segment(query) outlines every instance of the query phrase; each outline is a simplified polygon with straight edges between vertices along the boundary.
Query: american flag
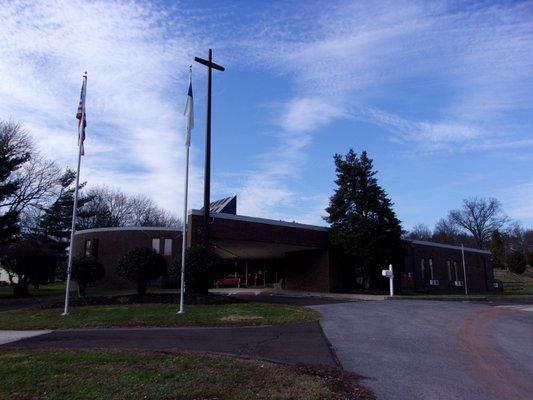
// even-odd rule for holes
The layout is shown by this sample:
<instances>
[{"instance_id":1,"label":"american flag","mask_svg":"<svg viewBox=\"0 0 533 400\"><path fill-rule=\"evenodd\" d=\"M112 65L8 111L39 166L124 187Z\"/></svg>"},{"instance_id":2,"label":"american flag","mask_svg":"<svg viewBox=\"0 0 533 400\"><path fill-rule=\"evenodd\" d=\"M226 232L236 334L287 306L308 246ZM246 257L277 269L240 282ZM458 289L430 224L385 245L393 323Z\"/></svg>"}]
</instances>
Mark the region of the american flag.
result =
<instances>
[{"instance_id":1,"label":"american flag","mask_svg":"<svg viewBox=\"0 0 533 400\"><path fill-rule=\"evenodd\" d=\"M78 137L81 155L84 155L84 151L85 129L87 124L86 121L86 116L85 103L86 93L87 75L85 74L83 78L83 82L81 90L80 99L79 105L77 110L76 117L79 121L78 126Z\"/></svg>"}]
</instances>

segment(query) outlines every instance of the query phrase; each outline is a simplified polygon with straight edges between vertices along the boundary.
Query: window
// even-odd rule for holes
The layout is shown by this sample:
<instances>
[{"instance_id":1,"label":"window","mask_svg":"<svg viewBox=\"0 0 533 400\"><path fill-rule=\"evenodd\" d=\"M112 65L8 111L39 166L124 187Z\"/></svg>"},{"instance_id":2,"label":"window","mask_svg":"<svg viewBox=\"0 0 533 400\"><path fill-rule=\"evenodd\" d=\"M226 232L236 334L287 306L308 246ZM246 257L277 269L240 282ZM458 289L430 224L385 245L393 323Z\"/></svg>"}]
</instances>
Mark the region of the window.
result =
<instances>
[{"instance_id":1,"label":"window","mask_svg":"<svg viewBox=\"0 0 533 400\"><path fill-rule=\"evenodd\" d=\"M423 257L421 260L421 266L420 264L421 272L421 276L423 281L427 280L426 279L425 272L425 260Z\"/></svg>"},{"instance_id":2,"label":"window","mask_svg":"<svg viewBox=\"0 0 533 400\"><path fill-rule=\"evenodd\" d=\"M92 249L92 256L96 258L98 258L99 252L99 240L100 239L96 238L94 240L93 238Z\"/></svg>"},{"instance_id":3,"label":"window","mask_svg":"<svg viewBox=\"0 0 533 400\"><path fill-rule=\"evenodd\" d=\"M449 281L454 281L454 275L452 269L452 262L449 260L447 260L446 263L448 273L448 277Z\"/></svg>"},{"instance_id":4,"label":"window","mask_svg":"<svg viewBox=\"0 0 533 400\"><path fill-rule=\"evenodd\" d=\"M87 239L85 242L85 248L84 252L85 256L90 256L91 254L92 243L90 239Z\"/></svg>"},{"instance_id":5,"label":"window","mask_svg":"<svg viewBox=\"0 0 533 400\"><path fill-rule=\"evenodd\" d=\"M461 279L459 279L458 268L458 263L455 261L453 261L453 270L452 268L454 280L457 281Z\"/></svg>"},{"instance_id":6,"label":"window","mask_svg":"<svg viewBox=\"0 0 533 400\"><path fill-rule=\"evenodd\" d=\"M153 238L152 241L152 249L158 254L160 254L160 238Z\"/></svg>"},{"instance_id":7,"label":"window","mask_svg":"<svg viewBox=\"0 0 533 400\"><path fill-rule=\"evenodd\" d=\"M171 256L172 254L172 239L165 239L164 242L164 256Z\"/></svg>"},{"instance_id":8,"label":"window","mask_svg":"<svg viewBox=\"0 0 533 400\"><path fill-rule=\"evenodd\" d=\"M435 279L434 275L433 260L431 257L430 259L428 259L429 270L430 274L430 280L434 280Z\"/></svg>"}]
</instances>

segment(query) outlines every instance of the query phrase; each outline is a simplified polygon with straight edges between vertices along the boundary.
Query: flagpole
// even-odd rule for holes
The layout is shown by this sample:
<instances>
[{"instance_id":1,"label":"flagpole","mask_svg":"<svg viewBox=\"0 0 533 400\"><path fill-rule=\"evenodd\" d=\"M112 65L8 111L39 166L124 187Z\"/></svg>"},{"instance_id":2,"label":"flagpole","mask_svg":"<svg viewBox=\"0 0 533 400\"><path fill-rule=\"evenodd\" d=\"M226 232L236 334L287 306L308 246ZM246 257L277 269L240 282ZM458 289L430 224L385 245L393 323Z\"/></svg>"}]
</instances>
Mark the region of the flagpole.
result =
<instances>
[{"instance_id":1,"label":"flagpole","mask_svg":"<svg viewBox=\"0 0 533 400\"><path fill-rule=\"evenodd\" d=\"M76 183L74 193L74 199L72 216L72 220L70 242L68 259L67 274L66 288L64 310L62 314L64 316L68 315L69 311L70 289L71 276L72 268L73 256L74 238L76 225L78 196L79 181L81 162L83 144L81 143L82 139L80 132L80 125L82 130L84 128L83 126L84 122L84 117L83 115L78 126L78 154L76 178ZM86 84L87 74L84 75L85 84Z\"/></svg>"},{"instance_id":2,"label":"flagpole","mask_svg":"<svg viewBox=\"0 0 533 400\"><path fill-rule=\"evenodd\" d=\"M188 186L189 154L189 145L186 145L185 178L184 198L183 221L182 239L181 274L180 299L180 303L179 314L182 314L184 311L184 300L185 282L184 284L185 276L185 259L186 251L187 219Z\"/></svg>"},{"instance_id":3,"label":"flagpole","mask_svg":"<svg viewBox=\"0 0 533 400\"><path fill-rule=\"evenodd\" d=\"M192 65L189 68L189 88L186 107L186 118L185 147L186 151L185 164L184 197L183 218L182 241L181 267L180 298L180 305L178 314L184 313L185 274L185 259L186 255L187 233L188 189L189 165L190 139L190 132L194 124L193 115L192 90Z\"/></svg>"}]
</instances>

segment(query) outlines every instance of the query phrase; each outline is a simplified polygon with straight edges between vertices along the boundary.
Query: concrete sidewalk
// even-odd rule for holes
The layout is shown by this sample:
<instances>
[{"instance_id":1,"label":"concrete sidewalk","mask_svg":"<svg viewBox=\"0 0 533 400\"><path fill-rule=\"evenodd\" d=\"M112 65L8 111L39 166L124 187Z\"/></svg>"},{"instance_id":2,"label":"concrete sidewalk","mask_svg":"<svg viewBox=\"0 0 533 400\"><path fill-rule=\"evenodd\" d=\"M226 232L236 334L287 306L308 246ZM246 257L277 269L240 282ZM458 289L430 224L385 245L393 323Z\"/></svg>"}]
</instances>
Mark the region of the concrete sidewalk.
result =
<instances>
[{"instance_id":1,"label":"concrete sidewalk","mask_svg":"<svg viewBox=\"0 0 533 400\"><path fill-rule=\"evenodd\" d=\"M30 338L50 333L50 330L44 330L24 331L0 330L0 345L2 345L18 341L23 339Z\"/></svg>"},{"instance_id":2,"label":"concrete sidewalk","mask_svg":"<svg viewBox=\"0 0 533 400\"><path fill-rule=\"evenodd\" d=\"M387 299L390 296L384 295L361 294L347 293L338 293L316 292L296 291L292 290L265 288L220 288L218 289L210 289L211 293L215 294L233 296L263 296L295 298L312 298L328 300L334 300L335 302L346 301L379 301Z\"/></svg>"}]
</instances>

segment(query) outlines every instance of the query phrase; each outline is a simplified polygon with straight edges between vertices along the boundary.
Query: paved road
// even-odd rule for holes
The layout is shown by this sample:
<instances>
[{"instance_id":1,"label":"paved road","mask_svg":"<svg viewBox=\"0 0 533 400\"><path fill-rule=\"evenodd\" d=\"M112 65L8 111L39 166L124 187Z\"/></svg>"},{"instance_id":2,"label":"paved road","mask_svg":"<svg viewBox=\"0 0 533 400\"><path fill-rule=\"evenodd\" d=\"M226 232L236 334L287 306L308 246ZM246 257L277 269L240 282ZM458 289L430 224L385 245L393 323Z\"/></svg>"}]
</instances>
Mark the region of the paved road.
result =
<instances>
[{"instance_id":1,"label":"paved road","mask_svg":"<svg viewBox=\"0 0 533 400\"><path fill-rule=\"evenodd\" d=\"M511 400L533 399L533 307L525 305L497 306L479 303L432 301L406 301L363 302L320 305L311 307L323 314L322 326L335 351L340 362L345 369L366 377L363 383L376 393L378 400L401 399L426 399Z\"/></svg>"},{"instance_id":2,"label":"paved road","mask_svg":"<svg viewBox=\"0 0 533 400\"><path fill-rule=\"evenodd\" d=\"M173 350L181 350L202 351L232 354L288 363L320 364L331 366L337 365L317 321L312 323L264 327L226 328L185 328L101 329L83 329L58 331L5 344L0 349L31 348L93 348L116 349Z\"/></svg>"}]
</instances>

